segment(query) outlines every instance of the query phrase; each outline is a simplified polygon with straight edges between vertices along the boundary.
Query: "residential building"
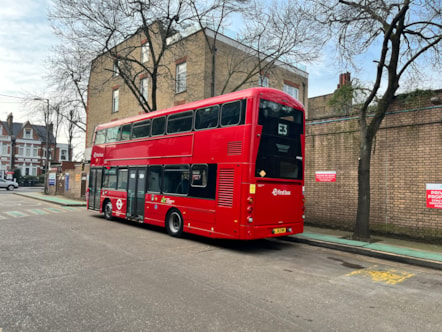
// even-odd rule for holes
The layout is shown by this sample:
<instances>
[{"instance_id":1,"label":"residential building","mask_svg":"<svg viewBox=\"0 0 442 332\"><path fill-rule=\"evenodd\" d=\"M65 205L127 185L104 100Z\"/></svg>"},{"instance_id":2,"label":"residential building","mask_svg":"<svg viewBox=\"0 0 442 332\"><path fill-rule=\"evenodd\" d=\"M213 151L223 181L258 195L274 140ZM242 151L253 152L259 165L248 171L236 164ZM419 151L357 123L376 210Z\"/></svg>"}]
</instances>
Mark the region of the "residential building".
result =
<instances>
[{"instance_id":1,"label":"residential building","mask_svg":"<svg viewBox=\"0 0 442 332\"><path fill-rule=\"evenodd\" d=\"M157 96L157 110L202 99L209 98L212 94L217 95L255 86L265 86L282 90L290 94L306 105L308 92L308 76L307 72L292 65L278 61L269 69L264 72L256 71L252 77L247 76L257 61L255 51L222 34L217 35L215 57L211 52L204 35L204 31L191 26L190 28L169 38L168 42L169 46L164 56L159 70ZM90 74L87 116L86 150L90 150L92 144L94 129L99 124L139 114L144 112L141 104L144 99L151 103L152 79L142 68L135 68L137 82L132 85L138 87L138 98L133 94L133 90L124 81L119 68L129 65L134 66L138 65L127 61L122 63L107 53L99 56L93 61ZM127 54L127 49L131 50L130 56L146 64L153 60L148 45L142 33L137 33L116 47L117 51ZM206 33L210 42L214 41L215 33L209 29L205 29Z\"/></svg>"},{"instance_id":2,"label":"residential building","mask_svg":"<svg viewBox=\"0 0 442 332\"><path fill-rule=\"evenodd\" d=\"M10 177L16 169L20 170L22 176L38 176L44 173L46 158L46 144L47 130L46 126L40 125L34 125L27 121L23 123L17 123L13 122L13 114L9 113L6 121L0 121L0 178ZM71 161L69 154L68 144L55 144L55 140L51 124L49 127L49 162Z\"/></svg>"}]
</instances>

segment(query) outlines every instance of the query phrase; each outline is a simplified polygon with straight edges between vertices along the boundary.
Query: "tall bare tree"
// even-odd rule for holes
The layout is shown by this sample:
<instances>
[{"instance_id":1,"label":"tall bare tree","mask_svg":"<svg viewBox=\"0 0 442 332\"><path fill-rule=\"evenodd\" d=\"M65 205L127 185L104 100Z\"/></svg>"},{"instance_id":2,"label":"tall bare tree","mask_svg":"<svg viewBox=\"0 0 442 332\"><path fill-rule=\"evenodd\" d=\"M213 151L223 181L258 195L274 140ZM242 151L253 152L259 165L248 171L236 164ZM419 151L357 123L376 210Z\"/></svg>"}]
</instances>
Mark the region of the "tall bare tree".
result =
<instances>
[{"instance_id":1,"label":"tall bare tree","mask_svg":"<svg viewBox=\"0 0 442 332\"><path fill-rule=\"evenodd\" d=\"M87 50L90 61L100 55L105 54L114 61L114 66L105 69L109 72L109 79L116 69L127 86L138 99L145 112L156 110L157 106L156 91L164 54L169 46L166 39L176 32L179 25L189 20L191 14L190 9L185 0L151 0L147 1L137 0L57 0L54 5L50 15L55 31L63 40L79 49ZM150 81L150 100L144 96L140 89L138 75L143 72L147 73ZM143 44L133 44L124 42L137 33L144 40ZM139 56L143 45L149 49L149 62L144 62Z\"/></svg>"},{"instance_id":2,"label":"tall bare tree","mask_svg":"<svg viewBox=\"0 0 442 332\"><path fill-rule=\"evenodd\" d=\"M50 87L52 90L57 91L57 95L52 97L58 101L56 102L60 105L58 114L67 122L70 118L68 110L75 109L77 113L75 117L75 121L71 124L80 132L86 132L87 86L90 68L90 62L92 58L90 52L86 49L79 48L79 45L62 43L57 48L52 57L48 59L48 66L49 70L46 76L51 84Z\"/></svg>"},{"instance_id":3,"label":"tall bare tree","mask_svg":"<svg viewBox=\"0 0 442 332\"><path fill-rule=\"evenodd\" d=\"M55 31L66 46L58 50L61 54L53 59L60 62L61 76L70 83L85 108L84 90L87 80L84 71L84 63L105 60L101 55L106 54L114 65L106 68L110 79L116 70L137 100L146 113L157 109L157 98L158 80L161 75L168 75L172 82L173 76L169 68L165 68L162 61L166 51L172 48L170 38L190 25L194 24L199 25L206 34L206 39L212 58L211 95L220 94L237 90L255 80L259 74L269 71L277 61L304 61L316 56L313 45L317 45L313 25L308 23L300 10L300 6L285 0L273 0L267 8L268 0L238 0L234 1L220 0L95 0L56 0L49 15ZM235 28L238 32L235 41L253 51L243 52L239 61L237 54L231 56L237 59L231 63L226 81L219 88L215 89L216 74L215 69L217 45L217 36L227 28ZM146 73L149 80L149 99L142 91L139 78L141 73ZM143 61L139 56L143 47L148 47L149 61ZM233 75L241 75L242 81L234 86L229 84ZM139 35L142 43L135 44L127 41L134 35ZM244 23L245 29L237 28Z\"/></svg>"},{"instance_id":4,"label":"tall bare tree","mask_svg":"<svg viewBox=\"0 0 442 332\"><path fill-rule=\"evenodd\" d=\"M373 55L375 78L370 92L359 110L360 138L360 150L358 170L358 205L353 238L367 240L370 236L369 226L370 206L370 169L373 141L385 116L387 109L391 104L400 86L401 79L410 71L419 70L420 66L429 66L431 62L437 66L436 70L440 73L442 29L441 0L429 0L425 1L415 0L336 0L332 1L312 0L315 7L313 14L316 18L329 26L332 32L336 37L336 44L343 59L350 63L354 62L357 56L364 55L366 61ZM370 106L374 107L374 115L369 121L367 115ZM374 105L377 96L379 100Z\"/></svg>"}]
</instances>

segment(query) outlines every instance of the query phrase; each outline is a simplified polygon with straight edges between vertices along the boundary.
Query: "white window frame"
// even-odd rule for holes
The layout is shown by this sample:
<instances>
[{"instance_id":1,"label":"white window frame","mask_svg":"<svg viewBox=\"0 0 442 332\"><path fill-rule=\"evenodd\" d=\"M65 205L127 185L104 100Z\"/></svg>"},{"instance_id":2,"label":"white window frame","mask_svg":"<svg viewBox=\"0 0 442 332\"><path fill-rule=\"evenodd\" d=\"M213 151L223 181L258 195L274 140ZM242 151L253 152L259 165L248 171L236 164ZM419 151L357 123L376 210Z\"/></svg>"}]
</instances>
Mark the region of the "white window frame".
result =
<instances>
[{"instance_id":1,"label":"white window frame","mask_svg":"<svg viewBox=\"0 0 442 332\"><path fill-rule=\"evenodd\" d=\"M119 89L114 89L112 92L112 113L117 113L119 110Z\"/></svg>"},{"instance_id":2,"label":"white window frame","mask_svg":"<svg viewBox=\"0 0 442 332\"><path fill-rule=\"evenodd\" d=\"M114 60L113 65L113 76L115 77L120 75L119 67L120 61L121 60Z\"/></svg>"},{"instance_id":3,"label":"white window frame","mask_svg":"<svg viewBox=\"0 0 442 332\"><path fill-rule=\"evenodd\" d=\"M67 161L68 159L68 153L67 153L68 151L64 149L61 149L60 154L60 160L63 161Z\"/></svg>"},{"instance_id":4,"label":"white window frame","mask_svg":"<svg viewBox=\"0 0 442 332\"><path fill-rule=\"evenodd\" d=\"M141 63L144 63L149 61L149 43L147 42L141 46Z\"/></svg>"},{"instance_id":5,"label":"white window frame","mask_svg":"<svg viewBox=\"0 0 442 332\"><path fill-rule=\"evenodd\" d=\"M288 84L284 84L283 91L296 99L298 99L299 93L299 89L293 86Z\"/></svg>"},{"instance_id":6,"label":"white window frame","mask_svg":"<svg viewBox=\"0 0 442 332\"><path fill-rule=\"evenodd\" d=\"M186 86L187 66L187 62L182 62L178 64L176 64L176 93L180 93L186 91Z\"/></svg>"},{"instance_id":7,"label":"white window frame","mask_svg":"<svg viewBox=\"0 0 442 332\"><path fill-rule=\"evenodd\" d=\"M24 138L27 139L32 139L33 137L33 132L31 128L25 128L24 131Z\"/></svg>"},{"instance_id":8,"label":"white window frame","mask_svg":"<svg viewBox=\"0 0 442 332\"><path fill-rule=\"evenodd\" d=\"M146 102L148 99L148 77L146 77L141 79L140 80L140 96L142 96ZM140 99L143 101L143 100L141 97Z\"/></svg>"},{"instance_id":9,"label":"white window frame","mask_svg":"<svg viewBox=\"0 0 442 332\"><path fill-rule=\"evenodd\" d=\"M268 77L264 75L260 75L259 78L258 85L261 87L269 87L269 77Z\"/></svg>"}]
</instances>

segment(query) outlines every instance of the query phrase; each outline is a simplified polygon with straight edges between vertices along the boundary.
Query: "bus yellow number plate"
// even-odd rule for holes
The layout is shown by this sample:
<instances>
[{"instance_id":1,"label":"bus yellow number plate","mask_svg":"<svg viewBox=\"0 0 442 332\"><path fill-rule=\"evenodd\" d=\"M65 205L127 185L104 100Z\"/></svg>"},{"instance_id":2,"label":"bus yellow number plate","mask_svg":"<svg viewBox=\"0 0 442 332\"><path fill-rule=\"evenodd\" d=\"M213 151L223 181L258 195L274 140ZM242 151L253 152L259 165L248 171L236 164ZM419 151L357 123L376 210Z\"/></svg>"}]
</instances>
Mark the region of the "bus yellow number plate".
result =
<instances>
[{"instance_id":1,"label":"bus yellow number plate","mask_svg":"<svg viewBox=\"0 0 442 332\"><path fill-rule=\"evenodd\" d=\"M273 234L279 234L286 233L286 228L274 228L273 230Z\"/></svg>"}]
</instances>

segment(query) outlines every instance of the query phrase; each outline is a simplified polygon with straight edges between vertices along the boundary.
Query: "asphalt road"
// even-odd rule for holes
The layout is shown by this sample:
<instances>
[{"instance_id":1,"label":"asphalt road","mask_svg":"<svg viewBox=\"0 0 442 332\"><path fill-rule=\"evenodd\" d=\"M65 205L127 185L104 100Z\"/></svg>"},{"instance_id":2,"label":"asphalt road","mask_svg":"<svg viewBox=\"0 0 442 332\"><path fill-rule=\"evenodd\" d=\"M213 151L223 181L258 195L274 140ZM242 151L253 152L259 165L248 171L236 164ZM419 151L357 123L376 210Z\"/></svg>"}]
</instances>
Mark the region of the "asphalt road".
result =
<instances>
[{"instance_id":1,"label":"asphalt road","mask_svg":"<svg viewBox=\"0 0 442 332\"><path fill-rule=\"evenodd\" d=\"M0 194L0 331L290 331L441 331L442 272L302 244L276 240L263 240L248 242L220 241L191 236L181 239L170 238L163 229L120 221L111 223L97 214L78 207L65 208L7 193Z\"/></svg>"}]
</instances>

